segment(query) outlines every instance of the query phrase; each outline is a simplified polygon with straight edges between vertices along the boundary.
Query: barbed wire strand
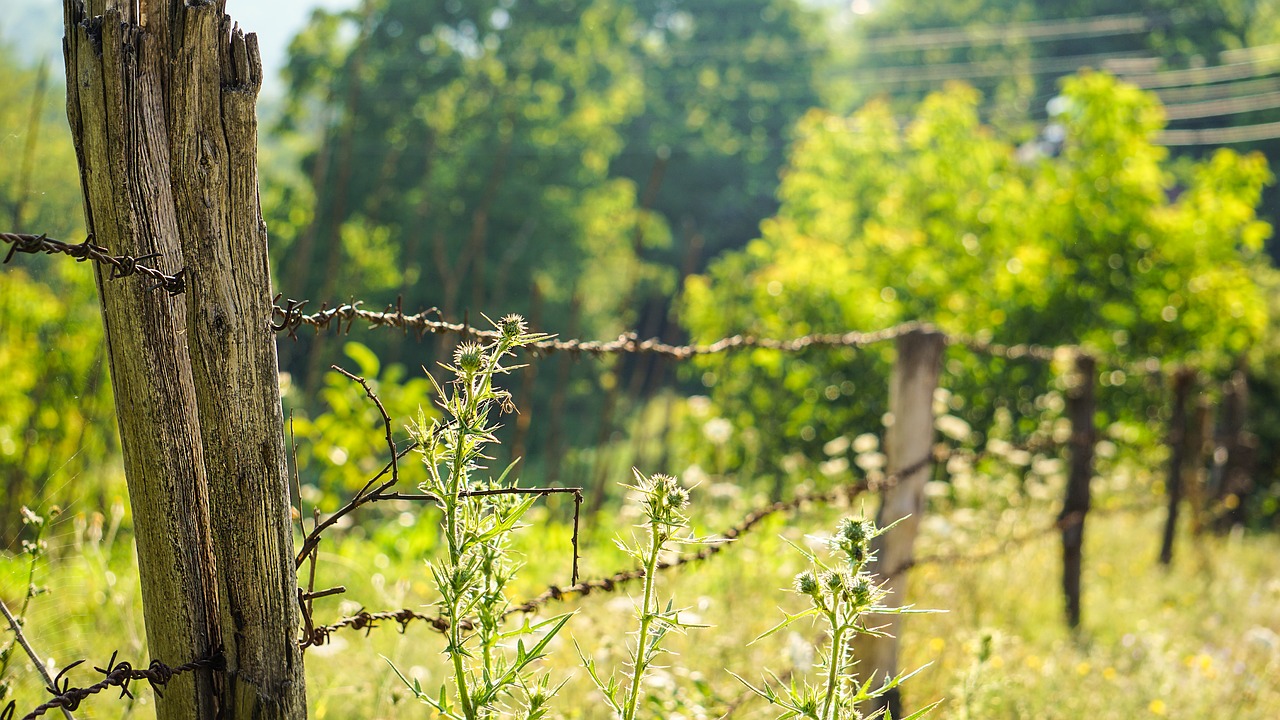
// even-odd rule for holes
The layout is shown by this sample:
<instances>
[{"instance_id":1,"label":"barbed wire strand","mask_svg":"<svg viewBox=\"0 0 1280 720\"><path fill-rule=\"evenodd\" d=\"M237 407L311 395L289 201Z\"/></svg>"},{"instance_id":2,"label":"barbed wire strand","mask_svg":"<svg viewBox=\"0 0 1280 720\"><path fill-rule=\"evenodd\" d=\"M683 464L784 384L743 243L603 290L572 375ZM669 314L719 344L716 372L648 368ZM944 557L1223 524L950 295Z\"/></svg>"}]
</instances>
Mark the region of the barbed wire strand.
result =
<instances>
[{"instance_id":1,"label":"barbed wire strand","mask_svg":"<svg viewBox=\"0 0 1280 720\"><path fill-rule=\"evenodd\" d=\"M673 345L656 338L641 340L635 333L626 333L613 340L549 339L529 344L523 348L535 354L566 352L573 354L604 355L621 353L662 355L686 360L692 356L716 354L739 349L769 349L787 352L797 352L816 347L863 347L899 337L924 326L914 321L870 332L816 333L786 340L780 340L740 334L723 338L708 344ZM273 308L273 328L293 334L302 326L314 327L318 332L337 325L338 332L348 333L356 320L367 322L372 329L385 327L416 331L422 334L456 334L465 338L496 339L498 331L481 329L462 323L444 321L436 308L406 316L399 306L391 306L381 312L362 309L362 302L353 302L332 308L324 307L314 314L302 314L301 309L307 302L288 300L284 308L277 305Z\"/></svg>"},{"instance_id":2,"label":"barbed wire strand","mask_svg":"<svg viewBox=\"0 0 1280 720\"><path fill-rule=\"evenodd\" d=\"M748 533L769 516L798 509L806 504L830 504L842 498L852 499L865 492L881 492L896 485L900 479L914 474L932 464L945 464L953 457L962 457L972 462L980 461L988 455L987 451L974 451L964 448L951 448L939 442L932 450L929 457L890 475L826 492L801 494L789 501L772 503L752 511L697 553L658 563L658 570L667 570L708 559L721 551L733 541ZM381 621L396 621L402 633L414 621L424 622L439 632L447 632L450 626L447 618L420 613L407 608L391 611L371 612L363 609L330 625L315 626L308 623L302 643L303 647L325 644L332 632L346 628L370 631ZM581 597L600 592L612 592L626 584L643 578L643 569L633 569L615 573L606 577L585 581L563 588L553 585L539 595L511 607L503 617L519 613L529 614L555 601L565 600L575 595ZM1060 446L1050 439L1010 448L1034 453ZM924 561L916 560L896 571L905 570ZM1037 530L1036 537L1057 528L1057 524L1048 530ZM472 628L472 622L468 619L463 627Z\"/></svg>"},{"instance_id":3,"label":"barbed wire strand","mask_svg":"<svg viewBox=\"0 0 1280 720\"><path fill-rule=\"evenodd\" d=\"M173 667L153 659L146 669L136 669L128 661L116 662L117 653L113 653L110 660L105 668L94 667L95 671L104 675L103 680L86 687L70 687L70 681L64 677L69 671L85 662L81 660L64 667L53 679L47 689L55 696L28 713L21 720L33 720L54 709L69 711L76 710L86 698L114 687L120 687L120 697L134 698L129 684L136 680L146 680L159 698L163 696L162 690L174 677L201 669L220 671L226 668L223 653L219 650L208 656ZM0 714L0 720L11 720L17 706L12 700Z\"/></svg>"},{"instance_id":4,"label":"barbed wire strand","mask_svg":"<svg viewBox=\"0 0 1280 720\"><path fill-rule=\"evenodd\" d=\"M43 254L63 254L74 258L80 262L90 260L111 268L110 280L140 274L157 282L146 290L163 289L171 296L182 294L185 290L184 267L171 276L155 268L140 263L145 260L159 257L161 253L150 253L142 256L112 255L107 248L93 244L93 234L88 235L83 242L73 244L50 238L44 234L6 233L0 232L0 240L12 244L2 263L8 263L16 253Z\"/></svg>"},{"instance_id":5,"label":"barbed wire strand","mask_svg":"<svg viewBox=\"0 0 1280 720\"><path fill-rule=\"evenodd\" d=\"M895 339L913 331L932 328L915 320L876 331L848 331L840 333L815 333L784 340L738 334L703 344L675 345L654 337L643 341L634 333L623 334L613 341L552 338L528 345L526 349L535 355L567 352L574 355L653 354L681 360L742 349L767 349L797 353L813 348L860 348ZM348 334L357 320L367 322L370 328L391 327L420 334L456 334L466 338L494 339L498 331L475 328L465 323L451 323L443 319L437 307L406 316L401 301L381 312L365 310L359 300L329 308L325 302L317 313L304 314L300 311L309 301L288 299L285 306L272 305L271 329L294 336L302 325L328 331L337 322L339 333ZM185 292L185 268L172 275L140 262L160 255L156 252L142 256L110 255L106 248L92 244L92 234L81 243L73 244L49 238L44 234L0 233L0 239L12 245L3 262L8 263L16 253L65 254L80 261L91 260L112 268L111 280L139 273L157 281L148 290L164 288L172 297ZM974 352L1010 360L1031 359L1051 363L1060 352L1080 350L1074 344L1054 347L1028 343L1008 345L961 333L945 333L948 343L963 346ZM1104 364L1123 370L1157 372L1163 367L1159 358L1148 358L1129 361L1113 358L1099 358Z\"/></svg>"},{"instance_id":6,"label":"barbed wire strand","mask_svg":"<svg viewBox=\"0 0 1280 720\"><path fill-rule=\"evenodd\" d=\"M994 547L975 553L952 552L927 554L904 562L885 574L894 575L923 566L944 564L950 566L962 564L977 564L1006 555L1035 541L1083 523L1087 513L1076 511L1042 527L1003 540ZM1132 512L1144 512L1155 508L1147 504L1136 503L1102 508L1091 508L1086 517L1096 518L1116 514Z\"/></svg>"},{"instance_id":7,"label":"barbed wire strand","mask_svg":"<svg viewBox=\"0 0 1280 720\"><path fill-rule=\"evenodd\" d=\"M974 353L1010 360L1030 360L1049 364L1059 357L1086 351L1078 345L1047 346L1033 343L1003 344L972 334L943 332L925 323L909 321L880 330L809 334L789 339L765 338L747 334L737 334L706 343L676 345L654 338L642 340L634 333L626 333L613 340L558 339L554 337L528 345L524 349L537 356L563 352L574 355L651 354L681 360L739 350L767 349L796 354L814 348L862 348L888 341L919 330L942 332L948 344L967 348ZM367 322L369 328L391 328L417 332L420 336L454 334L466 339L492 340L498 337L497 331L478 328L465 323L453 323L443 319L437 307L406 315L399 300L382 311L365 310L360 300L330 308L325 303L317 313L305 314L301 311L309 301L287 300L284 306L273 305L272 328L296 338L297 330L306 325L320 332L335 328L337 333L348 334L357 321ZM1165 364L1153 357L1130 360L1089 351L1102 366L1132 373L1161 371Z\"/></svg>"},{"instance_id":8,"label":"barbed wire strand","mask_svg":"<svg viewBox=\"0 0 1280 720\"><path fill-rule=\"evenodd\" d=\"M788 501L778 501L751 511L720 535L707 540L697 552L658 562L657 570L664 571L710 559L755 528L767 518L779 513L796 510L807 504L831 504L842 499L849 501L866 492L876 492L891 488L902 478L908 477L928 467L937 460L932 451L929 456L888 476L827 491L800 494ZM369 612L363 609L330 625L313 626L303 640L304 646L325 644L330 634L340 629L370 630L382 621L394 621L400 624L402 633L414 620L424 622L441 633L449 630L449 620L443 617L426 615L407 608L393 611ZM609 593L644 577L643 567L616 572L606 577L584 581L565 587L553 585L537 596L512 606L504 614L504 618L516 614L530 614L555 601L561 601L574 596L583 597L596 593ZM465 627L471 627L471 620L466 620Z\"/></svg>"},{"instance_id":9,"label":"barbed wire strand","mask_svg":"<svg viewBox=\"0 0 1280 720\"><path fill-rule=\"evenodd\" d=\"M319 591L315 590L315 572L319 546L325 532L339 523L341 519L367 504L392 500L441 504L441 499L433 493L402 493L394 489L399 482L399 459L423 445L416 439L400 450L393 438L390 418L380 398L364 377L356 375L336 365L330 365L332 369L360 385L381 416L384 429L384 439L390 458L381 470L366 482L358 492L338 510L322 521L318 510L314 510L312 530L304 533L302 544L295 557L295 570L310 560L307 587L298 589L298 602L303 624L303 636L299 644L303 649L326 641L330 630L314 625L312 602L316 599L338 595L346 592L345 586L338 586ZM578 583L580 551L579 546L579 533L583 492L581 487L525 488L516 487L466 491L458 493L459 498L473 498L503 495L534 495L573 494L574 500L571 582ZM446 426L440 426L436 432L442 432ZM388 473L390 478L379 483Z\"/></svg>"}]
</instances>

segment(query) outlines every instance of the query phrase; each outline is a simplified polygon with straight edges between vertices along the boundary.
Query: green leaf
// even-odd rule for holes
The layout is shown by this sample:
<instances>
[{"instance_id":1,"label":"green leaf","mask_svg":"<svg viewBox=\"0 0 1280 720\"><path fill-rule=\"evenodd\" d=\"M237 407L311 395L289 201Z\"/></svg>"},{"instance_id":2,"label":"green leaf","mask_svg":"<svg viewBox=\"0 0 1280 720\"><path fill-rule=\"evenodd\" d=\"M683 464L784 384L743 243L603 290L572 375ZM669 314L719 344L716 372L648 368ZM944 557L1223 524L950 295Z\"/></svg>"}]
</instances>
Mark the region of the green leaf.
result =
<instances>
[{"instance_id":1,"label":"green leaf","mask_svg":"<svg viewBox=\"0 0 1280 720\"><path fill-rule=\"evenodd\" d=\"M356 363L358 370L357 374L371 381L378 377L381 366L380 361L376 353L366 346L354 341L349 341L343 345L344 353Z\"/></svg>"},{"instance_id":2,"label":"green leaf","mask_svg":"<svg viewBox=\"0 0 1280 720\"><path fill-rule=\"evenodd\" d=\"M785 619L779 623L755 638L747 645L749 646L784 629L800 619L820 614L820 611L816 608L811 608L796 614L790 614L783 610Z\"/></svg>"}]
</instances>

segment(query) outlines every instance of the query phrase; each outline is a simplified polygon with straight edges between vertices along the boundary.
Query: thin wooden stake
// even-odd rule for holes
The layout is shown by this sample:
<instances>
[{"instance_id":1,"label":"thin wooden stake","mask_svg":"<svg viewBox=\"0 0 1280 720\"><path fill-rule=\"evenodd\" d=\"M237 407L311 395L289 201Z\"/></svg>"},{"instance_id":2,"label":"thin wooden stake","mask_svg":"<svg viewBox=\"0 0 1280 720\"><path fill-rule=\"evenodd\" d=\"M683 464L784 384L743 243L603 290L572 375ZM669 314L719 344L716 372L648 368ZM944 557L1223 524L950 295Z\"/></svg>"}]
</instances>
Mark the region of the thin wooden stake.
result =
<instances>
[{"instance_id":1,"label":"thin wooden stake","mask_svg":"<svg viewBox=\"0 0 1280 720\"><path fill-rule=\"evenodd\" d=\"M933 399L937 386L945 340L943 334L927 329L918 329L904 335L897 340L897 358L891 380L889 401L892 420L886 428L887 471L891 477L910 468L916 468L883 491L876 522L881 527L897 522L893 530L876 538L872 546L877 559L873 568L889 593L884 602L888 607L905 605L906 575L894 569L910 567L914 556L914 544L925 507L924 488L933 464L920 462L931 457L934 433ZM888 637L861 636L856 642L855 655L864 679L874 676L873 686L896 675L898 666L898 640L902 615L888 615L873 621ZM867 712L888 709L894 717L902 716L901 697L895 688L879 698Z\"/></svg>"},{"instance_id":2,"label":"thin wooden stake","mask_svg":"<svg viewBox=\"0 0 1280 720\"><path fill-rule=\"evenodd\" d=\"M1167 566L1171 564L1180 505L1186 481L1185 468L1188 451L1187 439L1187 405L1195 380L1195 372L1187 367L1176 372L1173 378L1173 405L1167 442L1170 448L1170 456L1166 489L1168 504L1166 522L1163 531L1159 562Z\"/></svg>"},{"instance_id":3,"label":"thin wooden stake","mask_svg":"<svg viewBox=\"0 0 1280 720\"><path fill-rule=\"evenodd\" d=\"M1073 630L1079 628L1081 621L1081 577L1084 524L1091 502L1090 482L1093 472L1094 446L1096 441L1095 412L1096 359L1082 353L1075 358L1075 376L1067 394L1068 415L1072 427L1069 475L1064 504L1058 519L1062 529L1063 557L1063 590L1065 598L1067 624Z\"/></svg>"},{"instance_id":4,"label":"thin wooden stake","mask_svg":"<svg viewBox=\"0 0 1280 720\"><path fill-rule=\"evenodd\" d=\"M1212 407L1207 397L1202 393L1198 399L1192 423L1186 437L1185 467L1183 476L1191 515L1191 529L1193 537L1198 537L1203 533L1205 521L1205 505L1208 455L1211 446L1212 430Z\"/></svg>"}]
</instances>

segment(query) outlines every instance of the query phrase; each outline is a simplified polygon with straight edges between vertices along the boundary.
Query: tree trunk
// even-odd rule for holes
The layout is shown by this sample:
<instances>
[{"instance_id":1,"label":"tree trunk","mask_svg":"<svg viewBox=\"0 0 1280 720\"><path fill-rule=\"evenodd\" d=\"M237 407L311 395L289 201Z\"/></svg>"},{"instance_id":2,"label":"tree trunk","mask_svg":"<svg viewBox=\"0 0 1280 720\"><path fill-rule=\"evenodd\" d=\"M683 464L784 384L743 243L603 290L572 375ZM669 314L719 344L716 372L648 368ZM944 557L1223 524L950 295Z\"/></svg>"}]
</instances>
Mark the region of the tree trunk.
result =
<instances>
[{"instance_id":1,"label":"tree trunk","mask_svg":"<svg viewBox=\"0 0 1280 720\"><path fill-rule=\"evenodd\" d=\"M78 154L89 229L96 243L119 255L160 254L152 263L171 273L184 266L186 289L183 297L167 297L140 278L110 279L99 265L97 274L136 537L148 640L152 657L172 666L222 650L226 670L175 678L156 705L161 719L231 717L302 718L306 713L301 658L296 641L296 587L274 335L269 324L271 299L265 230L257 200L255 103L262 75L255 37L233 28L222 3L143 0L140 5L65 0L68 115Z\"/></svg>"}]
</instances>

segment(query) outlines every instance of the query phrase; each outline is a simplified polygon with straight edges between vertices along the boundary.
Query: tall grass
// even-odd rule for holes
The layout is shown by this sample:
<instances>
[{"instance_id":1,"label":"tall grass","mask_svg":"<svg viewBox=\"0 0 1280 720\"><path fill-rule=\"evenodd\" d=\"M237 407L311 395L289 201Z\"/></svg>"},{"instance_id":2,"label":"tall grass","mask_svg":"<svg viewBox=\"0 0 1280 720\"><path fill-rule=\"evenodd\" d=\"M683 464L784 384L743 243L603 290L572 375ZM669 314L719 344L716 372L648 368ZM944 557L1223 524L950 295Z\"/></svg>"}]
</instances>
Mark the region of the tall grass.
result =
<instances>
[{"instance_id":1,"label":"tall grass","mask_svg":"<svg viewBox=\"0 0 1280 720\"><path fill-rule=\"evenodd\" d=\"M1154 562L1162 514L1155 512L1094 517L1086 533L1084 634L1074 637L1064 629L1058 583L1060 549L1053 535L982 563L920 566L911 572L910 602L949 612L909 617L902 635L904 668L932 664L903 688L908 708L944 698L935 718L1219 718L1273 720L1280 713L1280 583L1275 572L1280 540L1273 536L1179 538L1179 555L1166 573ZM717 719L731 705L738 719L774 717L764 703L750 698L724 668L769 667L780 674L810 664L822 629L802 624L745 648L777 621L777 606L805 561L783 539L805 545L810 529L832 524L848 511L831 507L791 519L775 518L709 563L659 576L662 592L676 595L688 608L684 620L713 626L690 637L670 636L665 645L675 658L649 675L642 705L652 716ZM80 658L103 662L114 649L142 660L136 570L123 535L110 548L85 520L70 513L50 530L50 560L37 569L37 581L52 590L32 600L27 626L31 642L61 665ZM439 654L444 638L424 625L411 625L402 636L393 625L364 634L350 631L307 653L311 716L319 720L428 717L379 657L388 656L408 677L440 683L449 671ZM347 599L316 603L320 619L356 610L424 606L437 600L417 553L419 535L435 535L431 517L398 530L408 552L398 552L394 542L347 537L333 554L322 554L322 583L346 584ZM634 602L624 593L571 601L549 610L549 615L574 610L573 635L600 663L625 662ZM526 517L539 531L518 536L514 547L530 560L510 590L517 598L541 592L545 579L562 578L570 527L556 520L557 510L535 506ZM608 718L609 714L565 638L551 643L547 671L568 679L555 706L565 718ZM589 577L629 565L623 553L604 540L584 547L583 572ZM13 668L16 695L24 706L43 700L41 684L24 664ZM116 718L129 713L130 702L103 698L84 703L77 718ZM0 590L6 598L21 597L25 565L7 560ZM741 508L707 502L700 531L721 525ZM143 689L132 707L135 718L149 716L150 691ZM942 545L946 539L934 534L923 539ZM93 679L75 670L73 680Z\"/></svg>"}]
</instances>

